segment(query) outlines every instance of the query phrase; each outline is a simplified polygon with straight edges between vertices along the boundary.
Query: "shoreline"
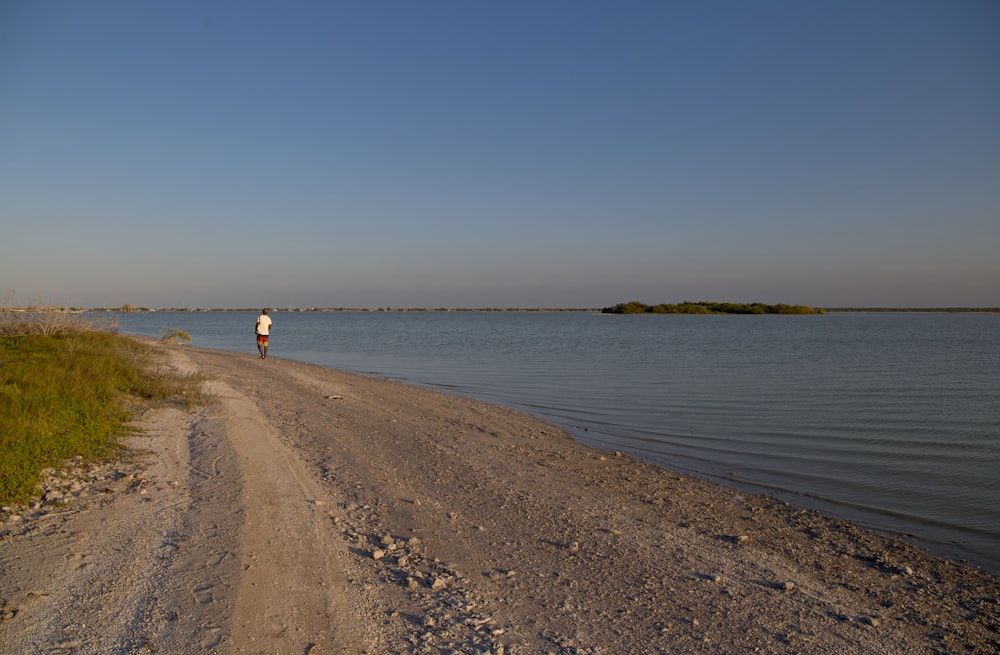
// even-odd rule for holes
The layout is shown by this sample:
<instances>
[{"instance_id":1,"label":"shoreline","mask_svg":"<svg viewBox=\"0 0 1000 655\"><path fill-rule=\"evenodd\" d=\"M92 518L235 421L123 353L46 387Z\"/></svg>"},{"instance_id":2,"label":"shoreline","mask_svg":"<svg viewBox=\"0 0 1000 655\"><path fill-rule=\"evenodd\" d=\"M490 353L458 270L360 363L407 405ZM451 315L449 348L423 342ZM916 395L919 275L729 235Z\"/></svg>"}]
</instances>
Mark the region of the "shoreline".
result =
<instances>
[{"instance_id":1,"label":"shoreline","mask_svg":"<svg viewBox=\"0 0 1000 655\"><path fill-rule=\"evenodd\" d=\"M140 479L58 511L0 530L0 570L5 581L2 600L13 615L0 621L0 639L27 652L60 639L78 644L69 652L96 652L99 645L147 643L167 652L260 652L335 652L406 653L428 652L551 653L768 652L782 653L953 652L990 653L1000 649L1000 582L994 575L933 556L919 547L766 496L753 494L580 443L558 427L516 410L429 389L297 362L221 351L166 347L166 353L177 370L202 373L219 402L192 415L159 409L146 417L144 448L158 452ZM132 607L137 620L119 626L115 612L85 613L97 607ZM88 618L72 629L75 611Z\"/></svg>"},{"instance_id":2,"label":"shoreline","mask_svg":"<svg viewBox=\"0 0 1000 655\"><path fill-rule=\"evenodd\" d=\"M486 316L459 321L430 314L397 322L374 315L324 319L325 314L288 316L289 330L276 354L367 374L383 375L526 410L564 427L585 442L624 450L675 471L692 473L758 493L769 493L801 506L819 509L872 528L907 537L941 555L1000 573L1000 518L995 508L996 491L988 484L989 436L986 426L995 413L976 401L974 388L955 392L955 398L910 407L905 395L888 415L879 414L877 406L893 399L893 392L870 393L853 405L849 393L828 393L842 382L808 364L791 377L772 363L765 366L763 381L790 399L762 397L755 384L729 392L727 379L713 390L708 373L725 374L726 360L708 357L709 370L693 375L686 359L676 376L667 364L645 369L630 359L637 375L614 375L617 390L635 383L636 391L616 402L620 391L604 392L600 374L588 382L587 362L614 367L600 352L585 352L562 363L549 359L540 378L517 352L527 352L532 344L519 342L509 368L495 354L469 352L463 345L473 324L493 324ZM194 339L199 345L241 352L243 341L229 337L239 332L239 321L219 315L132 318L132 326L156 337L161 325L174 323L205 330ZM565 324L579 339L616 331L621 324L579 315L539 317L510 315L499 323L506 338L520 339L544 323ZM798 339L808 337L820 325L811 321L751 321L767 340L790 330ZM367 351L363 335L370 320L387 332L389 343ZM406 332L413 330L429 357L411 360L405 352ZM870 320L841 315L847 332L863 331ZM891 370L905 376L911 358L904 353L893 356ZM975 439L973 448L954 450L946 444L961 437L965 430ZM905 333L909 318L884 318L893 335ZM946 325L975 331L980 322L941 317ZM437 324L450 335L439 352L431 336ZM978 373L936 383L959 390ZM323 335L343 328L346 343L325 343ZM877 387L894 384L893 374L874 371ZM921 468L934 475L935 492L925 488ZM672 390L660 399L647 378ZM876 461L865 453L888 453L896 448L897 456ZM682 333L701 330L700 324L680 321ZM796 374L804 380L802 392L786 381ZM559 383L566 371L577 372L569 387ZM752 373L741 373L731 384L746 384ZM766 361L779 362L792 353L781 351ZM929 314L921 335L939 321ZM845 372L858 363L838 356L830 362L848 362ZM660 332L652 323L642 321L644 331ZM928 366L915 364L920 376L930 373ZM743 328L719 328L723 333L738 334ZM968 472L987 484L972 484ZM492 370L511 373L494 379ZM877 314L869 314L871 321L882 323ZM997 326L987 319L988 334ZM130 325L127 315L122 315L122 326Z\"/></svg>"},{"instance_id":3,"label":"shoreline","mask_svg":"<svg viewBox=\"0 0 1000 655\"><path fill-rule=\"evenodd\" d=\"M905 541L927 552L932 556L982 571L989 575L1000 576L1000 553L991 557L981 554L985 549L971 548L966 541L958 541L949 538L949 532L955 530L953 525L945 525L942 533L918 533L911 531L910 525L922 525L932 529L940 529L941 524L922 518L863 505L857 505L779 486L742 480L738 478L695 468L674 466L669 462L659 462L654 458L635 457L646 462L675 473L689 476L745 493L767 497L804 510L815 511L891 539ZM585 435L573 434L575 438L600 450L601 444L588 441ZM892 527L878 522L879 518L900 522L899 527Z\"/></svg>"},{"instance_id":4,"label":"shoreline","mask_svg":"<svg viewBox=\"0 0 1000 655\"><path fill-rule=\"evenodd\" d=\"M488 342L477 343L483 354L470 351L465 344L478 340L474 325L493 325L489 317L424 315L383 315L300 314L286 316L289 330L276 354L367 374L383 375L526 410L565 427L586 443L625 450L674 471L689 472L760 493L768 493L804 507L817 508L877 530L910 538L944 556L1000 573L1000 516L995 508L997 493L989 484L989 462L997 459L986 428L997 413L981 402L968 380L995 378L969 366L975 353L945 345L965 342L959 338L937 344L946 349L954 377L931 382L934 365L896 338L903 351L875 347L858 360L835 350L827 361L812 339L839 341L838 335L865 331L869 323L885 323L891 335L905 335L912 317L839 314L830 330L813 321L736 321L718 330L728 337L711 341L723 348L738 343L745 324L754 334L753 343L789 334L813 344L803 366L794 363L795 353L781 347L764 361L760 382L788 396L788 401L762 395L754 373L743 367L745 347L736 352L737 364L722 356L708 356L703 362L675 359L681 346L653 347L662 322L628 322L643 333L642 343L671 359L648 369L631 357L627 374L615 373L614 389L604 392L602 376L590 376L589 364L625 372L604 356L614 348L581 349L563 363L547 356L544 373L531 373L538 364L519 355L531 347L531 331L546 324L565 325L576 339L606 338L609 344L629 340L615 336L624 324L578 314L496 316L499 331L516 344L510 363L490 352ZM126 331L158 336L161 325L176 324L190 328L199 346L242 352L241 323L236 314L119 315ZM997 325L985 315L967 317L925 314L916 324L926 352L935 352L936 335L946 327L965 334L993 334ZM942 395L925 403L913 403L913 393L894 391L897 377L900 385L941 386ZM864 362L881 361L880 349L891 365L854 380L845 371L869 369ZM839 384L853 390L870 383L880 390L851 402L852 391L829 393ZM385 330L389 342L372 349L362 336L371 329ZM737 365L737 378L711 388L710 374L724 374ZM428 357L408 358L406 341L417 338ZM684 334L701 332L701 322L680 321L674 326ZM950 452L947 442L974 439L972 447ZM646 380L671 390L658 398ZM343 328L342 344L323 341ZM921 469L933 476L933 489L926 488ZM448 338L434 341L434 330L446 330ZM614 401L629 384L637 391ZM568 386L560 383L568 372L576 373ZM790 377L776 362L794 367ZM877 406L894 403L886 415ZM881 462L868 457L867 453L883 454ZM927 452L942 454L922 463ZM741 384L746 391L722 389ZM803 388L789 381L800 376ZM695 373L702 362L711 368ZM495 379L493 371L510 372Z\"/></svg>"}]
</instances>

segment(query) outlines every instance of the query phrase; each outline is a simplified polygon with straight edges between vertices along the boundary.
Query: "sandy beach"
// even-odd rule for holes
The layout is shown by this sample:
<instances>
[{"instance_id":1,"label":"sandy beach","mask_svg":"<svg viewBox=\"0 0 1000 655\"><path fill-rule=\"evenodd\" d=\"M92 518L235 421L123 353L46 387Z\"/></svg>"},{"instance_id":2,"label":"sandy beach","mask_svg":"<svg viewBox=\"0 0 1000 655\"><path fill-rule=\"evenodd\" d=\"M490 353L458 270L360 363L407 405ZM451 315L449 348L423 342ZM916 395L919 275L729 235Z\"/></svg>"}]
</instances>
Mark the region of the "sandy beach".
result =
<instances>
[{"instance_id":1,"label":"sandy beach","mask_svg":"<svg viewBox=\"0 0 1000 655\"><path fill-rule=\"evenodd\" d=\"M762 496L757 496L581 445L558 428L520 412L436 391L255 354L169 347L163 364L185 373L201 373L214 402L191 413L165 406L141 417L142 434L130 440L136 455L115 465L72 468L50 475L45 500L8 518L0 527L0 649L4 654L67 653L364 653L589 654L636 653L1000 653L1000 579L983 571L931 556L916 546Z\"/></svg>"}]
</instances>

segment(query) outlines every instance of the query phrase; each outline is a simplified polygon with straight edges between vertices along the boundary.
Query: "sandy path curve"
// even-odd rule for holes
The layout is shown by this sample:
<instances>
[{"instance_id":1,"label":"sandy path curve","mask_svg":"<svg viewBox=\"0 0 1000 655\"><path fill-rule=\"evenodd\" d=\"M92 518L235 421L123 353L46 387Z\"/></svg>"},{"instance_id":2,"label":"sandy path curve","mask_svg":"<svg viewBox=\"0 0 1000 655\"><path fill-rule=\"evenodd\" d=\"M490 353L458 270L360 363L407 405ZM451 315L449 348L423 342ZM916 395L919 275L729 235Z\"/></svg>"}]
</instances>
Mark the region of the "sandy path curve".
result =
<instances>
[{"instance_id":1,"label":"sandy path curve","mask_svg":"<svg viewBox=\"0 0 1000 655\"><path fill-rule=\"evenodd\" d=\"M237 649L252 652L330 653L365 650L352 631L351 609L344 600L352 596L342 571L346 549L328 537L333 523L328 509L334 504L304 468L300 460L278 439L276 432L249 399L220 382L211 382L208 391L223 403L220 429L237 453L240 474L245 480L240 505L243 511L243 531L239 551L242 575L233 613L231 641Z\"/></svg>"},{"instance_id":2,"label":"sandy path curve","mask_svg":"<svg viewBox=\"0 0 1000 655\"><path fill-rule=\"evenodd\" d=\"M329 538L330 502L251 401L221 381L208 381L206 391L217 401L192 415L176 408L158 408L142 417L143 436L133 439L132 447L146 454L139 461L108 468L66 507L39 508L22 519L7 521L0 546L4 619L0 621L0 653L128 653L350 653L365 652L347 600L353 596L342 573L343 541ZM170 366L180 373L192 373L198 368L182 350L170 351Z\"/></svg>"}]
</instances>

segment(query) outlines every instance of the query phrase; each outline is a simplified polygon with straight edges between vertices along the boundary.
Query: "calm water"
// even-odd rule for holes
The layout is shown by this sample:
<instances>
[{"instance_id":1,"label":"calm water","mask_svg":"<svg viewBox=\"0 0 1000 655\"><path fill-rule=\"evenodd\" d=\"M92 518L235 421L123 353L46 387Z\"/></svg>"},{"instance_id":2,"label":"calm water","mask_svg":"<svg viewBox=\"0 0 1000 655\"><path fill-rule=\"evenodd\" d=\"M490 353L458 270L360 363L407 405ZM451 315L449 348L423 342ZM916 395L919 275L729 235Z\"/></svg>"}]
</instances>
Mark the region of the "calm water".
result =
<instances>
[{"instance_id":1,"label":"calm water","mask_svg":"<svg viewBox=\"0 0 1000 655\"><path fill-rule=\"evenodd\" d=\"M937 553L967 560L1000 573L1000 314L832 314L821 316L611 316L585 313L274 313L271 355L427 385L524 409L569 429L581 442L630 452L673 469L724 479L884 530L914 535ZM211 312L121 314L122 332L158 337L162 328L180 327L191 333L194 346L256 353L253 337L254 313Z\"/></svg>"}]
</instances>

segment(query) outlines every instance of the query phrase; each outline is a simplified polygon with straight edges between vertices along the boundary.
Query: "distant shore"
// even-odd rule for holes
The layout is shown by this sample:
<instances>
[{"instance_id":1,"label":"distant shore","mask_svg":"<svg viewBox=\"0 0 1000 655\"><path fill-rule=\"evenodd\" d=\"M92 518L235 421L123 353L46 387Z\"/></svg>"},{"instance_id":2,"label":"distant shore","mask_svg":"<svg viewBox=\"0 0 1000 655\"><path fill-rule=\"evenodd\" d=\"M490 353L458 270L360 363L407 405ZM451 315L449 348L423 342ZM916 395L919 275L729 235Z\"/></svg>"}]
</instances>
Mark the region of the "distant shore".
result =
<instances>
[{"instance_id":1,"label":"distant shore","mask_svg":"<svg viewBox=\"0 0 1000 655\"><path fill-rule=\"evenodd\" d=\"M451 308L389 307L367 308L332 307L286 307L284 308L272 308L271 311L285 313L318 312L371 313L390 312L407 313L434 312L539 313L572 312L601 313L603 308L467 308L457 307ZM99 307L90 308L72 307L11 307L1 311L21 313L44 311L52 311L70 313L136 313L181 312L201 313L214 312L258 312L261 308L226 308L222 307L206 308ZM1000 313L1000 307L817 307L826 313Z\"/></svg>"}]
</instances>

